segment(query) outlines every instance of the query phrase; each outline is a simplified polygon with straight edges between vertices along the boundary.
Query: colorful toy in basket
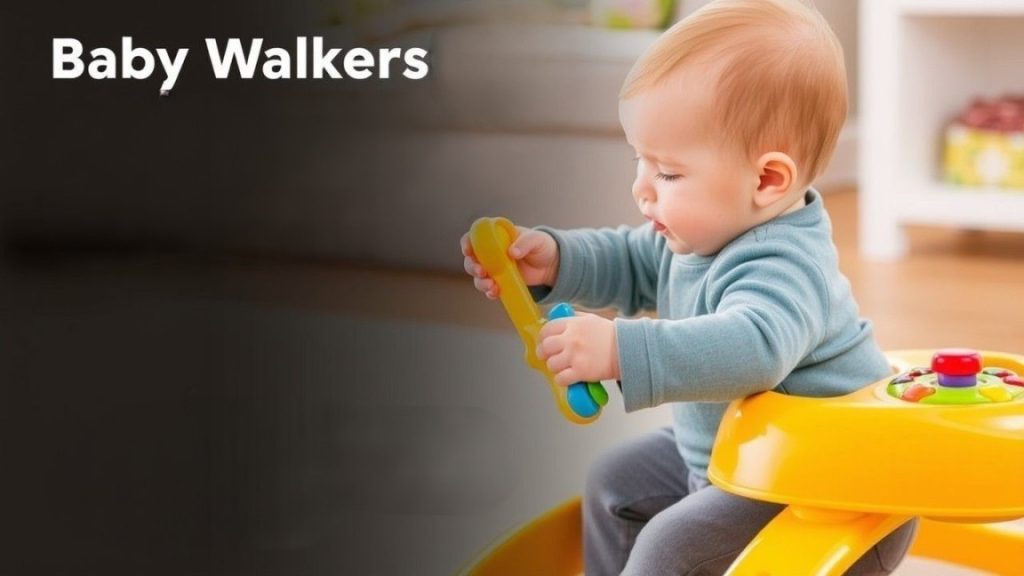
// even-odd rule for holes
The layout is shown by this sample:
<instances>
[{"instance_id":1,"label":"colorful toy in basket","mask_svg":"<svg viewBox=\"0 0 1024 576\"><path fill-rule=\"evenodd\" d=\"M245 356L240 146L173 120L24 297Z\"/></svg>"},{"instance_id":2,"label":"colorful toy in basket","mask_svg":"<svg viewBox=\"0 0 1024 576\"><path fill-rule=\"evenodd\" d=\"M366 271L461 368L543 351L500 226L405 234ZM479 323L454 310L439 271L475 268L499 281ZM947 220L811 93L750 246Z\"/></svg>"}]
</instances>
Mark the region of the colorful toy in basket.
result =
<instances>
[{"instance_id":1,"label":"colorful toy in basket","mask_svg":"<svg viewBox=\"0 0 1024 576\"><path fill-rule=\"evenodd\" d=\"M1020 574L1024 555L1024 525L1002 523L1024 517L1024 384L1018 374L1024 373L1024 356L950 348L931 355L921 351L894 352L888 355L899 374L842 397L812 398L765 392L732 402L721 423L709 469L709 479L722 490L756 499L786 504L786 508L755 537L726 573L732 575L840 575L884 536L913 517L923 517L912 554L1002 574ZM522 574L569 575L581 572L579 500L568 503L530 524L489 550L463 574L478 576Z\"/></svg>"},{"instance_id":2,"label":"colorful toy in basket","mask_svg":"<svg viewBox=\"0 0 1024 576\"><path fill-rule=\"evenodd\" d=\"M995 186L1024 189L1024 95L988 101L980 100L974 102L946 131L945 160L946 179L952 184L970 186Z\"/></svg>"},{"instance_id":3,"label":"colorful toy in basket","mask_svg":"<svg viewBox=\"0 0 1024 576\"><path fill-rule=\"evenodd\" d=\"M500 288L500 298L525 347L524 358L528 365L544 374L560 409L565 417L573 422L583 424L592 422L598 417L601 409L608 401L608 395L600 383L575 383L566 388L557 385L545 362L537 356L536 349L539 342L539 332L544 320L514 262L508 255L508 250L517 235L517 230L509 220L502 218L481 218L474 223L470 231L470 241L477 259ZM575 313L569 304L560 304L550 309L549 320L570 317Z\"/></svg>"},{"instance_id":4,"label":"colorful toy in basket","mask_svg":"<svg viewBox=\"0 0 1024 576\"><path fill-rule=\"evenodd\" d=\"M590 16L592 24L612 28L628 29L664 27L669 20L675 4L674 0L590 0Z\"/></svg>"}]
</instances>

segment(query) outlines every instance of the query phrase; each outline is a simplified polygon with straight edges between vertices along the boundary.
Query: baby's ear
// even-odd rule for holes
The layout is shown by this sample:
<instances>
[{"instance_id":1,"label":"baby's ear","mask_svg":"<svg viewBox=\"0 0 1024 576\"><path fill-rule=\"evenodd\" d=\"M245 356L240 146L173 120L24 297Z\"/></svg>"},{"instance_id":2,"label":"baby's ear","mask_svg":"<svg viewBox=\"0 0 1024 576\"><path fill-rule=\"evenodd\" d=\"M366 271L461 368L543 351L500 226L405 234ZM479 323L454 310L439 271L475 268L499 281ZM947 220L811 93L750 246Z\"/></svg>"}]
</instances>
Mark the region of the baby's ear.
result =
<instances>
[{"instance_id":1,"label":"baby's ear","mask_svg":"<svg viewBox=\"0 0 1024 576\"><path fill-rule=\"evenodd\" d=\"M789 155L781 152L771 152L761 155L756 164L760 181L753 197L755 205L759 208L767 208L779 200L785 198L795 185L797 180L797 169L795 163Z\"/></svg>"}]
</instances>

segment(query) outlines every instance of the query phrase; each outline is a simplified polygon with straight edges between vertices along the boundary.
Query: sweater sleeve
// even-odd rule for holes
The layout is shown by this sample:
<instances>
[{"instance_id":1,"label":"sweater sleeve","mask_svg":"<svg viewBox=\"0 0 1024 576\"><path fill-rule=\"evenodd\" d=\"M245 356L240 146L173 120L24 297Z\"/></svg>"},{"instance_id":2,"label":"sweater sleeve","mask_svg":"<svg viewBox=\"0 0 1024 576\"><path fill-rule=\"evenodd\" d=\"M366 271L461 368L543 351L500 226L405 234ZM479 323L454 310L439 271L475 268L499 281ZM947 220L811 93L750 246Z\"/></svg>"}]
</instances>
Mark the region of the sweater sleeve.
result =
<instances>
[{"instance_id":1,"label":"sweater sleeve","mask_svg":"<svg viewBox=\"0 0 1024 576\"><path fill-rule=\"evenodd\" d=\"M668 402L693 401L724 402L774 388L824 339L829 306L828 285L818 266L809 256L790 246L761 247L755 258L726 258L715 264L707 296L711 313L681 320L616 319L616 328L623 394L627 412Z\"/></svg>"},{"instance_id":2,"label":"sweater sleeve","mask_svg":"<svg viewBox=\"0 0 1024 576\"><path fill-rule=\"evenodd\" d=\"M550 291L533 287L532 292L541 304L565 301L578 302L588 308L615 307L628 316L642 310L654 309L656 305L659 257L665 241L656 235L651 224L635 228L623 226L616 229L581 229L561 231L545 227L538 228L554 237L558 245L560 262L556 284Z\"/></svg>"}]
</instances>

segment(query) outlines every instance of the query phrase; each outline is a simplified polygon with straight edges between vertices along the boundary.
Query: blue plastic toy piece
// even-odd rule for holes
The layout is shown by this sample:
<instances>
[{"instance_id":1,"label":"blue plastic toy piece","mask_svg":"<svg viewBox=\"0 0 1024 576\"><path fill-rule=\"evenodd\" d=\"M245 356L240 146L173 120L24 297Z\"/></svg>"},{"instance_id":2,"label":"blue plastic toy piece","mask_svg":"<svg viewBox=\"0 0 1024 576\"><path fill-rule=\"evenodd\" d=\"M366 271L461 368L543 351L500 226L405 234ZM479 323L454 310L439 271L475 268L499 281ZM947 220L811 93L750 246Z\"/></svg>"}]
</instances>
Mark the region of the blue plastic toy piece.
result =
<instances>
[{"instance_id":1,"label":"blue plastic toy piece","mask_svg":"<svg viewBox=\"0 0 1024 576\"><path fill-rule=\"evenodd\" d=\"M594 416L600 411L600 407L591 396L588 390L586 383L578 382L570 385L567 391L567 400L569 405L573 412L582 417L587 418Z\"/></svg>"},{"instance_id":2,"label":"blue plastic toy piece","mask_svg":"<svg viewBox=\"0 0 1024 576\"><path fill-rule=\"evenodd\" d=\"M589 383L578 382L569 386L567 392L567 402L574 413L583 418L589 418L598 414L603 406L607 401L607 395L600 383L594 382ZM575 311L569 303L559 303L550 309L548 316L549 320L571 317L575 316Z\"/></svg>"},{"instance_id":3,"label":"blue plastic toy piece","mask_svg":"<svg viewBox=\"0 0 1024 576\"><path fill-rule=\"evenodd\" d=\"M563 302L555 305L549 311L548 316L549 320L553 320L562 318L566 318L575 316L575 311L571 304Z\"/></svg>"}]
</instances>

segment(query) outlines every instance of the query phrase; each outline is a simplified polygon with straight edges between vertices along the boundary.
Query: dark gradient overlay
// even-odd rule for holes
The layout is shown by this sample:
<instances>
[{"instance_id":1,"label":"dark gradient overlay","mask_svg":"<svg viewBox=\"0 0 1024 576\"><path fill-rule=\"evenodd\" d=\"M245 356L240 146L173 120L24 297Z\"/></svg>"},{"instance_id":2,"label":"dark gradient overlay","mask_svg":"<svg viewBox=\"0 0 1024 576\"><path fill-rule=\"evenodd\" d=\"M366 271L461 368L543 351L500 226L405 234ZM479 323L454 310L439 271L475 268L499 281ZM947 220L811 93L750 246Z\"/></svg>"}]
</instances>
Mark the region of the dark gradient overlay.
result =
<instances>
[{"instance_id":1,"label":"dark gradient overlay","mask_svg":"<svg viewBox=\"0 0 1024 576\"><path fill-rule=\"evenodd\" d=\"M445 342L413 335L403 341L345 316L315 313L236 297L249 288L228 270L240 262L368 262L358 240L367 230L386 226L381 189L403 183L404 167L418 156L395 132L430 119L430 79L352 80L216 80L202 39L255 38L294 51L295 37L321 35L333 49L365 44L338 22L345 2L249 2L5 2L0 8L2 38L0 239L0 576L103 575L228 575L413 574L425 554L453 567L466 558L444 558L445 534L422 532L420 538L396 542L409 518L451 515L494 501L516 479L501 426L472 408L388 407L410 390L444 385L427 364ZM75 37L89 50L106 46L120 55L120 37L131 35L135 46L191 49L172 93L160 96L161 69L147 80L52 80L51 39ZM415 208L396 206L393 219L414 218ZM386 375L353 367L387 363ZM457 237L425 239L444 243L457 255ZM398 251L375 262L401 263ZM426 469L436 472L432 482L416 477Z\"/></svg>"}]
</instances>

